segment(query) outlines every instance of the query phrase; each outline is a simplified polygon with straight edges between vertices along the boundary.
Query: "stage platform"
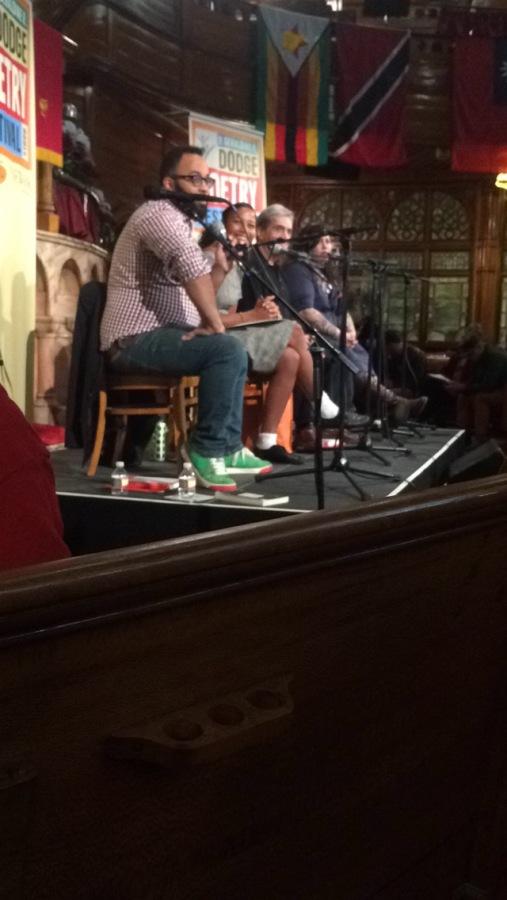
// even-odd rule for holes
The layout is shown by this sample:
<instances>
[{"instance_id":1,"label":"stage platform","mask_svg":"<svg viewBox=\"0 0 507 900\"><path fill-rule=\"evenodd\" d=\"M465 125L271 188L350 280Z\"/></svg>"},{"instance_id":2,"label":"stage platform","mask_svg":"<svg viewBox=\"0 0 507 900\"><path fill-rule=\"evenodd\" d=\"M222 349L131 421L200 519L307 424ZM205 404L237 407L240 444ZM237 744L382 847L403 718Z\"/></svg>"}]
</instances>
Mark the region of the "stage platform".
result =
<instances>
[{"instance_id":1,"label":"stage platform","mask_svg":"<svg viewBox=\"0 0 507 900\"><path fill-rule=\"evenodd\" d=\"M289 496L289 503L263 508L227 504L213 500L201 503L165 499L163 495L130 494L118 497L110 494L110 469L99 468L94 479L87 478L82 466L82 453L78 450L60 450L52 454L58 494L65 525L66 538L74 555L189 535L313 511L318 508L314 474L294 466L274 467L281 477L258 482L250 478L237 478L240 490L260 493L269 498ZM392 442L374 440L388 465L381 463L366 452L351 450L346 453L352 470L357 467L370 474L351 474L371 500L379 500L405 492L419 490L444 483L450 466L465 450L465 432L446 429L424 430L418 435L411 433L397 436L410 453L389 452ZM333 451L325 451L324 456L324 481L325 509L344 511L362 505L363 501L343 473L328 468L333 459ZM137 474L169 477L176 475L176 464L146 462ZM305 469L313 466L313 456L307 456Z\"/></svg>"}]
</instances>

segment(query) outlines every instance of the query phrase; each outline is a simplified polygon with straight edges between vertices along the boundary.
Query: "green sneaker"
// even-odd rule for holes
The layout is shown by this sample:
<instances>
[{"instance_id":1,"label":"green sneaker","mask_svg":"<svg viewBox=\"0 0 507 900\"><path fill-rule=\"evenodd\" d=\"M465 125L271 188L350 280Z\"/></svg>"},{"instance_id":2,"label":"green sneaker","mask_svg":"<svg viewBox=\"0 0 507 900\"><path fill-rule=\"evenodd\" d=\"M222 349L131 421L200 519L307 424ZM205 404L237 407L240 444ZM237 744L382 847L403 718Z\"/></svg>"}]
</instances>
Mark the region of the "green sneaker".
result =
<instances>
[{"instance_id":1,"label":"green sneaker","mask_svg":"<svg viewBox=\"0 0 507 900\"><path fill-rule=\"evenodd\" d=\"M242 449L231 454L225 456L225 463L227 474L266 474L272 471L272 465L267 461L256 457L248 448L244 447Z\"/></svg>"},{"instance_id":2,"label":"green sneaker","mask_svg":"<svg viewBox=\"0 0 507 900\"><path fill-rule=\"evenodd\" d=\"M236 482L228 476L223 458L208 458L202 456L193 450L189 448L187 452L189 460L193 465L196 475L196 480L201 486L215 491L232 492L237 490Z\"/></svg>"}]
</instances>

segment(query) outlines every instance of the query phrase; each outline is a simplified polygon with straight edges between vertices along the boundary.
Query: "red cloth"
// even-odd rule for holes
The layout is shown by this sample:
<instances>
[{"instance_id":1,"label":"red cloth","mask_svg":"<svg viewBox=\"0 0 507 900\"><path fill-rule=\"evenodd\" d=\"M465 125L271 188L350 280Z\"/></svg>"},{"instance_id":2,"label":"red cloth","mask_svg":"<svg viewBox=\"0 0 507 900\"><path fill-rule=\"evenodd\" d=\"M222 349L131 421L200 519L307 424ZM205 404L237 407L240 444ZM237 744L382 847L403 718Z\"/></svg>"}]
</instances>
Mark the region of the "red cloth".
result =
<instances>
[{"instance_id":1,"label":"red cloth","mask_svg":"<svg viewBox=\"0 0 507 900\"><path fill-rule=\"evenodd\" d=\"M34 424L33 427L43 444L50 447L59 444L64 445L65 439L65 428L62 426L38 424Z\"/></svg>"},{"instance_id":2,"label":"red cloth","mask_svg":"<svg viewBox=\"0 0 507 900\"><path fill-rule=\"evenodd\" d=\"M341 161L358 166L380 168L404 166L407 161L405 145L405 107L409 51L409 33L392 31L352 25L339 25L336 30L337 76L336 101L336 132L333 139L330 156Z\"/></svg>"},{"instance_id":3,"label":"red cloth","mask_svg":"<svg viewBox=\"0 0 507 900\"><path fill-rule=\"evenodd\" d=\"M34 24L35 85L36 99L36 130L37 158L61 167L63 163L62 138L63 55L62 35L35 17Z\"/></svg>"},{"instance_id":4,"label":"red cloth","mask_svg":"<svg viewBox=\"0 0 507 900\"><path fill-rule=\"evenodd\" d=\"M53 195L56 211L60 220L60 233L85 241L98 244L100 233L100 223L98 211L98 205L94 198L80 192L75 188L53 181Z\"/></svg>"},{"instance_id":5,"label":"red cloth","mask_svg":"<svg viewBox=\"0 0 507 900\"><path fill-rule=\"evenodd\" d=\"M456 171L497 173L507 170L507 103L495 99L495 50L497 45L495 39L468 37L456 39L453 55L453 124L452 169Z\"/></svg>"},{"instance_id":6,"label":"red cloth","mask_svg":"<svg viewBox=\"0 0 507 900\"><path fill-rule=\"evenodd\" d=\"M0 571L68 557L70 553L63 539L63 527L55 490L54 478L48 452L17 406L11 401L4 389L0 386Z\"/></svg>"}]
</instances>

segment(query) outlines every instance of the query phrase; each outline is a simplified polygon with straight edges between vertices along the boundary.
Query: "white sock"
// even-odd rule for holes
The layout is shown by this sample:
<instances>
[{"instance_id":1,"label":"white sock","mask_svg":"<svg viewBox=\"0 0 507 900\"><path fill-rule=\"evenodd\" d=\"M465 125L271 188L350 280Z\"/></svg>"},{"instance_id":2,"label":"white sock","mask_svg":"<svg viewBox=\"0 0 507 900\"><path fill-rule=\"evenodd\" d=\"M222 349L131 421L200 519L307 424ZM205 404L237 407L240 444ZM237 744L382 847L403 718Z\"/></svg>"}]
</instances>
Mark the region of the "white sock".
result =
<instances>
[{"instance_id":1,"label":"white sock","mask_svg":"<svg viewBox=\"0 0 507 900\"><path fill-rule=\"evenodd\" d=\"M339 413L339 409L338 405L334 403L325 391L322 393L321 404L321 415L323 419L332 419L336 417Z\"/></svg>"},{"instance_id":2,"label":"white sock","mask_svg":"<svg viewBox=\"0 0 507 900\"><path fill-rule=\"evenodd\" d=\"M259 432L257 438L256 443L256 447L261 450L266 450L273 446L277 443L277 433L267 433Z\"/></svg>"}]
</instances>

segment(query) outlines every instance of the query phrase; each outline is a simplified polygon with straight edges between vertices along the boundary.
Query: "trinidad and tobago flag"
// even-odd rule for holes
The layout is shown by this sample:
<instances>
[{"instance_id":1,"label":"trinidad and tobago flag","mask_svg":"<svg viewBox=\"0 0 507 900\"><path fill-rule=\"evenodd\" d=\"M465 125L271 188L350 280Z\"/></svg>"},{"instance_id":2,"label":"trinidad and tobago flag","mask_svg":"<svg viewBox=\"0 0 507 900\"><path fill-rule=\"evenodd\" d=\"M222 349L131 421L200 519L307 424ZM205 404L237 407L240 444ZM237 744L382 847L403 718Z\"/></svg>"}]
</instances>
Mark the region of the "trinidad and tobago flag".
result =
<instances>
[{"instance_id":1,"label":"trinidad and tobago flag","mask_svg":"<svg viewBox=\"0 0 507 900\"><path fill-rule=\"evenodd\" d=\"M337 44L336 130L332 142L330 156L341 161L363 167L385 168L403 166L407 161L405 145L404 120L407 74L409 64L410 32L398 32L359 26L340 25L336 28Z\"/></svg>"},{"instance_id":2,"label":"trinidad and tobago flag","mask_svg":"<svg viewBox=\"0 0 507 900\"><path fill-rule=\"evenodd\" d=\"M265 159L294 162L304 165L321 165L327 163L328 153L330 22L325 18L304 15L262 5L258 9L258 44L256 114L256 125L265 135Z\"/></svg>"}]
</instances>

